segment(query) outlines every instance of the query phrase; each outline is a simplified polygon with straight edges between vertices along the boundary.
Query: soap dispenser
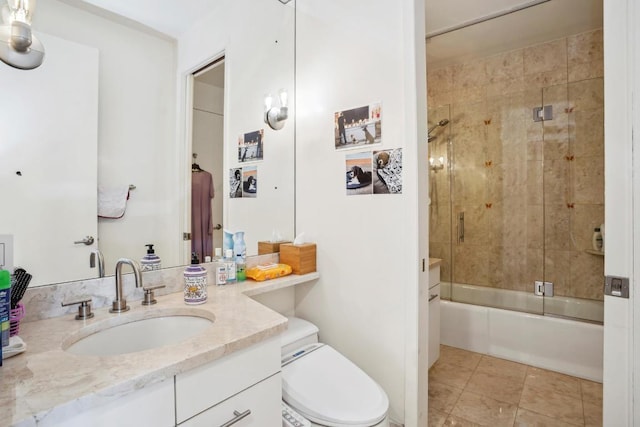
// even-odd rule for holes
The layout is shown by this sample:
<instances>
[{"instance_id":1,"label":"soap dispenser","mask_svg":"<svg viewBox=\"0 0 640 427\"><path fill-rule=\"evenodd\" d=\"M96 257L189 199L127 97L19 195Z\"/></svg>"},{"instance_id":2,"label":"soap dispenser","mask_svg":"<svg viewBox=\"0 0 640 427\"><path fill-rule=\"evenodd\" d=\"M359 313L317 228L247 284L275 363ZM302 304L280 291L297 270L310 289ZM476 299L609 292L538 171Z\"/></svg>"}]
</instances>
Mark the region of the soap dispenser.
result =
<instances>
[{"instance_id":1,"label":"soap dispenser","mask_svg":"<svg viewBox=\"0 0 640 427\"><path fill-rule=\"evenodd\" d=\"M205 268L200 265L196 252L192 253L191 265L187 266L184 272L184 300L186 304L193 305L205 303L207 299L207 272Z\"/></svg>"},{"instance_id":2,"label":"soap dispenser","mask_svg":"<svg viewBox=\"0 0 640 427\"><path fill-rule=\"evenodd\" d=\"M156 255L152 244L146 244L148 249L146 255L142 258L140 263L141 271L146 271L159 270L161 267L161 261L158 255Z\"/></svg>"}]
</instances>

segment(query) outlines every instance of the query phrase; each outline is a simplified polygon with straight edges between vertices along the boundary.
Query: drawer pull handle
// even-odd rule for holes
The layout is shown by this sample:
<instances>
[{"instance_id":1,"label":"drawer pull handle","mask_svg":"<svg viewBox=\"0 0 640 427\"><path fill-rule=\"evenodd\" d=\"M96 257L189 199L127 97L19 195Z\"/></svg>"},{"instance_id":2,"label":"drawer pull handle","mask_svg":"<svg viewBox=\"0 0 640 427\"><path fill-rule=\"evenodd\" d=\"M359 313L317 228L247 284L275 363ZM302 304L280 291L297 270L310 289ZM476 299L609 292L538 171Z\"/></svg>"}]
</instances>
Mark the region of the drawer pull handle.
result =
<instances>
[{"instance_id":1,"label":"drawer pull handle","mask_svg":"<svg viewBox=\"0 0 640 427\"><path fill-rule=\"evenodd\" d=\"M241 413L235 410L233 412L235 416L234 418L221 425L220 427L229 427L251 414L251 410L247 408L247 410Z\"/></svg>"},{"instance_id":2,"label":"drawer pull handle","mask_svg":"<svg viewBox=\"0 0 640 427\"><path fill-rule=\"evenodd\" d=\"M433 300L439 296L438 294L433 294L431 295L430 296L428 302L429 300L429 302Z\"/></svg>"}]
</instances>

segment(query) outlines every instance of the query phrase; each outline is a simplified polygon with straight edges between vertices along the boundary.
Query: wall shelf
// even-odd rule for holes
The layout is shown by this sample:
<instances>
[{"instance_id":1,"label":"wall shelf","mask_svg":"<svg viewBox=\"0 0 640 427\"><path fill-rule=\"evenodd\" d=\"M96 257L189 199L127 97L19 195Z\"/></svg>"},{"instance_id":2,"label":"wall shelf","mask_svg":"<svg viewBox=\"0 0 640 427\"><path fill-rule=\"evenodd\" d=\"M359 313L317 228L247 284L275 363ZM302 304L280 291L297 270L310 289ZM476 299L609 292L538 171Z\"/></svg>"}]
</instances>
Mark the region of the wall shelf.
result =
<instances>
[{"instance_id":1,"label":"wall shelf","mask_svg":"<svg viewBox=\"0 0 640 427\"><path fill-rule=\"evenodd\" d=\"M603 256L604 258L604 252L594 250L590 249L586 249L585 252L590 254L598 256Z\"/></svg>"}]
</instances>

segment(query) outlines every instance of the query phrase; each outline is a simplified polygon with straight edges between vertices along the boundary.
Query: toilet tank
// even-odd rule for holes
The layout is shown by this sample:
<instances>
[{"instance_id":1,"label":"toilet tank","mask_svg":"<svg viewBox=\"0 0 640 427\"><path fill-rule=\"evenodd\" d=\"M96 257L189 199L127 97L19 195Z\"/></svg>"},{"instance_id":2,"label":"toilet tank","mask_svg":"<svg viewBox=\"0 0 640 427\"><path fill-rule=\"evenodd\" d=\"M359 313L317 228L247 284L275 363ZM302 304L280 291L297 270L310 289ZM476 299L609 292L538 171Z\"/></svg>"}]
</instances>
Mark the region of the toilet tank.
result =
<instances>
[{"instance_id":1,"label":"toilet tank","mask_svg":"<svg viewBox=\"0 0 640 427\"><path fill-rule=\"evenodd\" d=\"M301 347L308 344L318 343L318 333L319 329L312 323L300 318L294 317L288 317L288 329L281 334L281 355L288 354Z\"/></svg>"}]
</instances>

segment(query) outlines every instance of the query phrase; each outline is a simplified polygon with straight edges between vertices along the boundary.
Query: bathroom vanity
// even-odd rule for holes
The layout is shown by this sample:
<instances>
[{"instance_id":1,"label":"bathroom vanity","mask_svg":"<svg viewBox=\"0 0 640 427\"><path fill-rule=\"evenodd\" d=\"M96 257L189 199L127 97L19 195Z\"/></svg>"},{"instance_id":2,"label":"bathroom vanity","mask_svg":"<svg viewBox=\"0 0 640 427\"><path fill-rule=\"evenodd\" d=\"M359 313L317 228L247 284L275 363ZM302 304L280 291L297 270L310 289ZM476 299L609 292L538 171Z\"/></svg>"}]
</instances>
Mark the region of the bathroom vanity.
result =
<instances>
[{"instance_id":1,"label":"bathroom vanity","mask_svg":"<svg viewBox=\"0 0 640 427\"><path fill-rule=\"evenodd\" d=\"M286 318L247 296L259 294L311 282L319 277L318 272L300 276L293 275L260 283L251 281L220 287L210 285L207 303L196 306L185 306L182 292L157 297L158 303L153 306L142 306L139 301L129 301L130 311L120 314L112 314L105 308L95 310L95 318L75 321L73 314L22 324L20 335L27 344L27 352L4 361L4 366L0 370L0 426L142 426L176 426L223 425L235 419L245 418L242 425L253 426L277 425L281 422L280 333L286 329ZM113 327L133 319L144 319L167 315L175 316L190 311L213 318L212 326L176 344L130 353L111 355L73 354L66 350L70 344L91 332Z\"/></svg>"}]
</instances>

